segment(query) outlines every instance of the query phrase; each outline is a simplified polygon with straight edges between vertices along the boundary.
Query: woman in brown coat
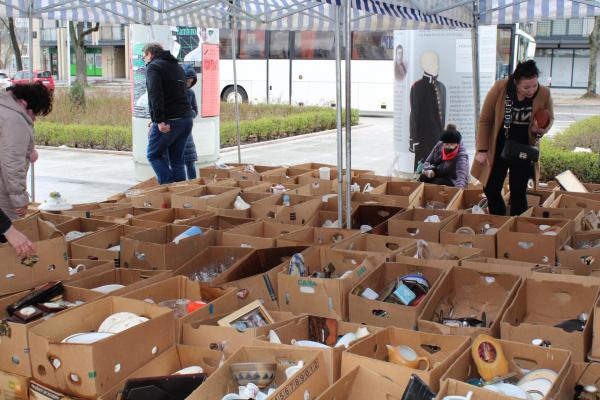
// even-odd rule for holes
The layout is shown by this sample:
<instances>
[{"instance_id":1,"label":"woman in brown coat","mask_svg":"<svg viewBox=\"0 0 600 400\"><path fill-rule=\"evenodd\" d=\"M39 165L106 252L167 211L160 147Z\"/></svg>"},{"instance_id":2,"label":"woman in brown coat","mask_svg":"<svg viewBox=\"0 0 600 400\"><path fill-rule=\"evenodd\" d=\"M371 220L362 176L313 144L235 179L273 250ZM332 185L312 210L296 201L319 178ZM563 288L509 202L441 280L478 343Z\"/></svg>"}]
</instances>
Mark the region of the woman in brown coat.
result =
<instances>
[{"instance_id":1,"label":"woman in brown coat","mask_svg":"<svg viewBox=\"0 0 600 400\"><path fill-rule=\"evenodd\" d=\"M518 215L527 210L526 192L529 179L533 178L536 183L539 175L539 163L507 161L500 157L506 138L504 124L507 95L512 102L510 123L508 131L508 138L519 143L527 145L537 145L538 139L549 130L554 119L552 100L549 89L538 83L539 71L533 59L519 64L508 80L497 81L488 93L482 107L476 139L477 153L470 173L483 184L490 213L498 215L506 215L506 206L501 194L506 176L509 170L511 215ZM550 122L543 128L539 127L533 116L540 110L547 110L550 115Z\"/></svg>"}]
</instances>

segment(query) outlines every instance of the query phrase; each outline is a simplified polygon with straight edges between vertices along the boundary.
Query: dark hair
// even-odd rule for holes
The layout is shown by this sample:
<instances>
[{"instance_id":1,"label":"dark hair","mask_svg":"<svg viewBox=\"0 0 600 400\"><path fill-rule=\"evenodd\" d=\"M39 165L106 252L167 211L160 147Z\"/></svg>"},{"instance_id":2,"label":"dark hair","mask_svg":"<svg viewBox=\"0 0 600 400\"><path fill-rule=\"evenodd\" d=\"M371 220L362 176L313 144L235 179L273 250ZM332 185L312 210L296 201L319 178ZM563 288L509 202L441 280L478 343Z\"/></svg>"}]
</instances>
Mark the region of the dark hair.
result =
<instances>
[{"instance_id":1,"label":"dark hair","mask_svg":"<svg viewBox=\"0 0 600 400\"><path fill-rule=\"evenodd\" d=\"M528 60L524 62L518 63L511 77L513 81L517 82L518 81L523 78L528 79L534 78L539 76L539 70L534 60Z\"/></svg>"},{"instance_id":2,"label":"dark hair","mask_svg":"<svg viewBox=\"0 0 600 400\"><path fill-rule=\"evenodd\" d=\"M52 111L53 93L41 82L34 82L36 83L19 84L9 87L6 90L13 95L16 99L23 100L27 103L27 108L31 110L35 116L43 116L47 115Z\"/></svg>"},{"instance_id":3,"label":"dark hair","mask_svg":"<svg viewBox=\"0 0 600 400\"><path fill-rule=\"evenodd\" d=\"M442 134L440 138L440 140L444 143L455 143L460 144L462 140L462 136L454 124L448 124L445 130Z\"/></svg>"},{"instance_id":4,"label":"dark hair","mask_svg":"<svg viewBox=\"0 0 600 400\"><path fill-rule=\"evenodd\" d=\"M145 55L148 53L153 54L151 55L156 56L160 54L164 51L164 49L161 44L157 43L149 43L144 46L142 50L142 54Z\"/></svg>"}]
</instances>

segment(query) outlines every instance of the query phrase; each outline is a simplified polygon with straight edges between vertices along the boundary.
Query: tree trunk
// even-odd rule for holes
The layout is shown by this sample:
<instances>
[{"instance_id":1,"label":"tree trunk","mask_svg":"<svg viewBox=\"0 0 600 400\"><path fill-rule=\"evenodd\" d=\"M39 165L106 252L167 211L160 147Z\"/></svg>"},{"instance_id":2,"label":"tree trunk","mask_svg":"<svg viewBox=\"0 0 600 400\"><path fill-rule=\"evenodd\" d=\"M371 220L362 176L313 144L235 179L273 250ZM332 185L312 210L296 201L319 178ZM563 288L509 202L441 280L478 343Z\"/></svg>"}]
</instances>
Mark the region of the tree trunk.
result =
<instances>
[{"instance_id":1,"label":"tree trunk","mask_svg":"<svg viewBox=\"0 0 600 400\"><path fill-rule=\"evenodd\" d=\"M596 80L597 74L597 58L600 47L600 16L596 16L595 18L593 30L589 37L590 54L589 57L589 68L588 83L586 92L583 97L598 97L597 90Z\"/></svg>"},{"instance_id":2,"label":"tree trunk","mask_svg":"<svg viewBox=\"0 0 600 400\"><path fill-rule=\"evenodd\" d=\"M13 16L8 18L9 25L9 29L12 47L16 63L16 67L18 71L23 70L20 47L18 41ZM28 50L31 52L31 49Z\"/></svg>"},{"instance_id":3,"label":"tree trunk","mask_svg":"<svg viewBox=\"0 0 600 400\"><path fill-rule=\"evenodd\" d=\"M85 37L91 34L91 33L99 30L99 26L98 22L94 27L85 30L83 22L78 22L76 26L71 20L69 23L69 32L71 36L71 42L74 46L75 54L76 76L76 82L84 86L87 86L87 75L86 71L87 67L86 63L85 44Z\"/></svg>"}]
</instances>

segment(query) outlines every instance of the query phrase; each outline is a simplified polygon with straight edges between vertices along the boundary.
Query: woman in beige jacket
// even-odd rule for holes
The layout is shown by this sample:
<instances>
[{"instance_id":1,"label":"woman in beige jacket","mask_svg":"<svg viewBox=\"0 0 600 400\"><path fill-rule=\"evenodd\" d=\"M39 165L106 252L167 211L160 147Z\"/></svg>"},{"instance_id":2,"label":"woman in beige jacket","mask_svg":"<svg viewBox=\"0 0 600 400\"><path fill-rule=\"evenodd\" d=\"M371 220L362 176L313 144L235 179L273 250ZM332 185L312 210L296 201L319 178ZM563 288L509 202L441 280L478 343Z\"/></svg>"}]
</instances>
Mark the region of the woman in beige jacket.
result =
<instances>
[{"instance_id":1,"label":"woman in beige jacket","mask_svg":"<svg viewBox=\"0 0 600 400\"><path fill-rule=\"evenodd\" d=\"M30 162L36 162L37 154L34 148L33 126L36 116L46 115L52 110L52 93L40 82L9 87L5 93L0 93L0 207L11 220L25 215L29 201L29 195L27 191L27 173Z\"/></svg>"},{"instance_id":2,"label":"woman in beige jacket","mask_svg":"<svg viewBox=\"0 0 600 400\"><path fill-rule=\"evenodd\" d=\"M481 112L476 139L477 153L470 173L483 184L491 214L506 215L506 207L501 193L507 173L509 173L511 215L518 215L527 210L526 192L529 179L533 178L536 185L539 174L539 163L505 161L500 156L506 140L504 124L507 93L512 103L512 116L507 136L518 143L529 145L537 145L538 139L549 130L554 119L552 100L549 89L538 83L539 71L533 59L519 64L508 80L500 80L496 82L486 96ZM548 125L543 128L539 127L533 117L537 111L547 109L551 117Z\"/></svg>"}]
</instances>

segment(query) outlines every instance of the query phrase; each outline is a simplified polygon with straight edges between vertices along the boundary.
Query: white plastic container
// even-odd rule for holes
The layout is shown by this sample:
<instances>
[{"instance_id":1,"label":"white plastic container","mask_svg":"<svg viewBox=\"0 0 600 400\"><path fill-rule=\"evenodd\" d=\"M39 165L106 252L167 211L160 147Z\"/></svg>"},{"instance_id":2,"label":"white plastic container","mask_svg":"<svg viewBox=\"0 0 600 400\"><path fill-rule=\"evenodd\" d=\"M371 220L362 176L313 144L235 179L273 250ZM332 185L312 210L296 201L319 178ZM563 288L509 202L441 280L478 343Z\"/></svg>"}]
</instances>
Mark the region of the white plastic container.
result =
<instances>
[{"instance_id":1,"label":"white plastic container","mask_svg":"<svg viewBox=\"0 0 600 400\"><path fill-rule=\"evenodd\" d=\"M319 168L319 178L322 180L330 180L331 178L331 171L329 167L323 167Z\"/></svg>"}]
</instances>

